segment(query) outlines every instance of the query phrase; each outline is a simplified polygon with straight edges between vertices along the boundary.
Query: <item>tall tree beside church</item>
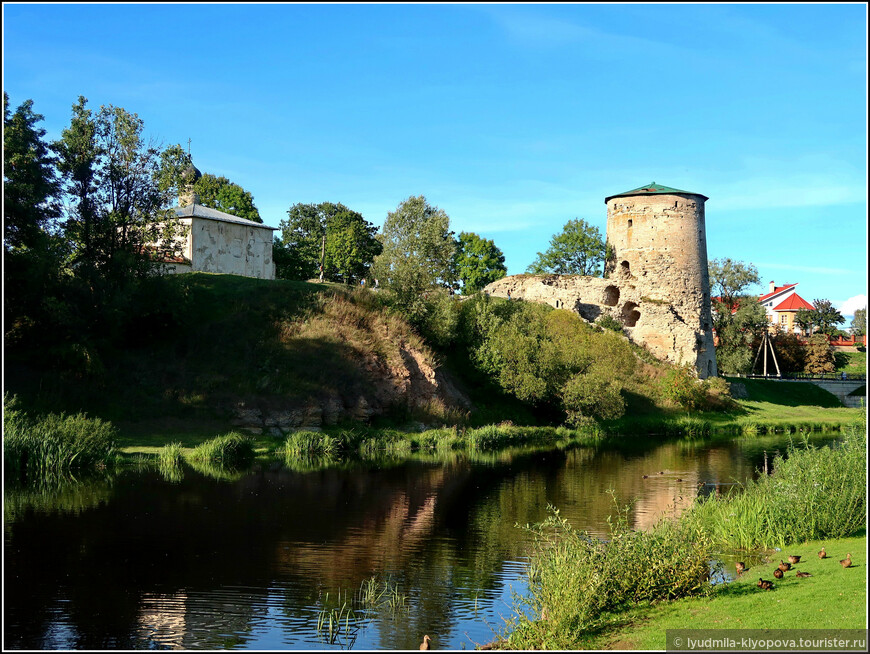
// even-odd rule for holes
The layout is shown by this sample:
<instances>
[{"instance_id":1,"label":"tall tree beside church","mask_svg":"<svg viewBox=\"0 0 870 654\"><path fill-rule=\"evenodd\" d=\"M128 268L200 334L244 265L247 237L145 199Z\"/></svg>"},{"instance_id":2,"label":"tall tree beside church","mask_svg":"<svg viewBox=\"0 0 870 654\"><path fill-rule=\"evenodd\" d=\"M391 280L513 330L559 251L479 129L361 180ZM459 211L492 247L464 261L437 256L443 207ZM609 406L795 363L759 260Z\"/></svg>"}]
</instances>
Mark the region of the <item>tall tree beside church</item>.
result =
<instances>
[{"instance_id":1,"label":"tall tree beside church","mask_svg":"<svg viewBox=\"0 0 870 654\"><path fill-rule=\"evenodd\" d=\"M381 244L375 237L376 227L364 219L362 215L340 203L325 202L317 204L296 203L287 211L288 217L280 223L281 231L273 249L276 263L276 270L278 278L305 280L319 276L321 258L324 262L324 279L330 281L354 283L367 275L374 258L381 250Z\"/></svg>"},{"instance_id":2,"label":"tall tree beside church","mask_svg":"<svg viewBox=\"0 0 870 654\"><path fill-rule=\"evenodd\" d=\"M450 227L449 217L444 210L430 205L423 195L410 197L398 205L395 211L388 213L380 235L384 250L374 261L372 272L382 285L390 289L396 301L396 306L414 321L420 320L427 312L423 296L425 292L433 289L453 286L457 280L455 256L456 252L456 241Z\"/></svg>"},{"instance_id":3,"label":"tall tree beside church","mask_svg":"<svg viewBox=\"0 0 870 654\"><path fill-rule=\"evenodd\" d=\"M180 230L168 209L173 199L162 182L162 153L154 143L146 143L143 137L144 122L135 114L111 105L102 106L96 116L87 106L87 98L81 97L73 106L71 123L53 146L58 156L63 189L69 201L64 223L64 231L71 249L70 266L77 276L86 278L92 290L100 286L123 286L128 280L147 275L154 267L146 249L147 244L162 240L166 248L179 243Z\"/></svg>"},{"instance_id":4,"label":"tall tree beside church","mask_svg":"<svg viewBox=\"0 0 870 654\"><path fill-rule=\"evenodd\" d=\"M205 172L193 187L196 192L202 205L242 218L259 223L263 222L258 210L254 203L252 194L239 185L222 176L216 176Z\"/></svg>"},{"instance_id":5,"label":"tall tree beside church","mask_svg":"<svg viewBox=\"0 0 870 654\"><path fill-rule=\"evenodd\" d=\"M9 95L4 91L4 166L3 204L4 224L4 245L7 252L30 249L38 246L46 231L50 231L59 213L56 197L59 188L55 173L53 156L45 139L45 129L37 126L45 117L33 112L33 100L26 100L10 115Z\"/></svg>"},{"instance_id":6,"label":"tall tree beside church","mask_svg":"<svg viewBox=\"0 0 870 654\"><path fill-rule=\"evenodd\" d=\"M22 316L29 316L32 321L39 322L40 318L36 313L49 293L49 287L55 281L62 256L61 244L55 235L56 220L59 216L58 194L59 186L56 176L53 157L45 138L45 130L37 125L44 117L34 112L32 100L26 100L11 114L8 94L4 92L3 203L4 237L4 290L5 324L7 331L15 327Z\"/></svg>"}]
</instances>

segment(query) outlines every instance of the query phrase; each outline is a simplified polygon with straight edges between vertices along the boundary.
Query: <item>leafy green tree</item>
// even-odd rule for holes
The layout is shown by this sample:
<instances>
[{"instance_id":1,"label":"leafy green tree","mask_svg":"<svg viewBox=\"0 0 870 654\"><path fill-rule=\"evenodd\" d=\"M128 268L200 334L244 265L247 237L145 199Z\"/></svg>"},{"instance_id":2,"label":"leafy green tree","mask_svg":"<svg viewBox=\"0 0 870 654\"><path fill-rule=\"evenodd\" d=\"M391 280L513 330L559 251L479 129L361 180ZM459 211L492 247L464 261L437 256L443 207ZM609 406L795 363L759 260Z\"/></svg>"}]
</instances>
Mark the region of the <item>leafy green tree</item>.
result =
<instances>
[{"instance_id":1,"label":"leafy green tree","mask_svg":"<svg viewBox=\"0 0 870 654\"><path fill-rule=\"evenodd\" d=\"M765 310L755 297L745 297L734 300L738 306L735 314L724 310L725 305L721 303L722 310L717 312L716 331L718 342L716 353L718 367L725 374L750 374L755 354L753 347L770 324Z\"/></svg>"},{"instance_id":2,"label":"leafy green tree","mask_svg":"<svg viewBox=\"0 0 870 654\"><path fill-rule=\"evenodd\" d=\"M410 197L399 204L395 211L389 213L379 236L383 247L382 253L374 259L372 274L382 286L389 289L395 299L395 305L413 321L418 322L425 316L426 310L423 293L438 287L452 287L458 281L455 266L456 242L450 228L448 215L441 209L431 206L422 195Z\"/></svg>"},{"instance_id":3,"label":"leafy green tree","mask_svg":"<svg viewBox=\"0 0 870 654\"><path fill-rule=\"evenodd\" d=\"M33 100L26 101L10 114L8 94L4 93L4 173L3 196L4 240L4 322L7 341L16 339L14 332L20 324L45 322L40 310L46 303L58 278L58 273L63 256L62 242L56 236L56 220L59 216L58 194L59 190L52 153L44 137L46 131L37 125L44 117L33 112Z\"/></svg>"},{"instance_id":4,"label":"leafy green tree","mask_svg":"<svg viewBox=\"0 0 870 654\"><path fill-rule=\"evenodd\" d=\"M806 349L806 355L805 372L813 374L829 373L835 372L836 368L833 349L823 334L816 334L809 338Z\"/></svg>"},{"instance_id":5,"label":"leafy green tree","mask_svg":"<svg viewBox=\"0 0 870 654\"><path fill-rule=\"evenodd\" d=\"M781 372L786 373L801 372L804 370L806 361L806 348L796 334L779 331L772 337L772 342L777 358Z\"/></svg>"},{"instance_id":6,"label":"leafy green tree","mask_svg":"<svg viewBox=\"0 0 870 654\"><path fill-rule=\"evenodd\" d=\"M457 255L456 264L457 274L462 284L462 292L467 295L483 289L486 285L504 277L507 273L504 254L497 248L492 240L482 238L477 233L460 232L457 242Z\"/></svg>"},{"instance_id":7,"label":"leafy green tree","mask_svg":"<svg viewBox=\"0 0 870 654\"><path fill-rule=\"evenodd\" d=\"M194 189L199 198L199 202L204 206L211 208L248 220L259 223L263 222L258 210L255 205L251 193L223 176L216 176L205 172L194 184Z\"/></svg>"},{"instance_id":8,"label":"leafy green tree","mask_svg":"<svg viewBox=\"0 0 870 654\"><path fill-rule=\"evenodd\" d=\"M866 334L866 307L855 311L851 324L851 330L854 335L859 336Z\"/></svg>"},{"instance_id":9,"label":"leafy green tree","mask_svg":"<svg viewBox=\"0 0 870 654\"><path fill-rule=\"evenodd\" d=\"M376 236L376 227L364 219L362 215L339 203L324 202L319 204L295 204L288 211L288 218L280 222L281 234L276 240L277 247L273 248L276 264L276 273L278 278L304 280L318 276L322 256L324 260L324 280L353 283L365 277L375 256L380 253L382 247Z\"/></svg>"},{"instance_id":10,"label":"leafy green tree","mask_svg":"<svg viewBox=\"0 0 870 654\"><path fill-rule=\"evenodd\" d=\"M845 319L829 300L823 299L817 299L812 302L815 309L815 322L818 327L818 331L829 336L834 336L838 330L837 325L845 323Z\"/></svg>"},{"instance_id":11,"label":"leafy green tree","mask_svg":"<svg viewBox=\"0 0 870 654\"><path fill-rule=\"evenodd\" d=\"M4 92L4 129L3 133L4 173L3 196L4 244L6 251L35 248L43 238L46 231L51 231L54 220L60 215L56 200L59 188L54 167L54 160L48 145L44 139L46 130L37 126L45 117L33 112L33 100L27 100L18 107L14 113L10 114L8 94Z\"/></svg>"},{"instance_id":12,"label":"leafy green tree","mask_svg":"<svg viewBox=\"0 0 870 654\"><path fill-rule=\"evenodd\" d=\"M164 250L179 251L181 230L168 208L171 201L167 188L161 182L161 151L152 143L145 143L142 133L145 124L137 115L112 105L102 106L96 116L87 107L87 98L81 97L73 106L70 126L63 130L60 140L52 145L58 156L63 191L69 198L63 229L71 250L70 265L76 276L85 279L93 290L101 285L123 285L126 280L145 276L156 268L148 252L149 244L161 242Z\"/></svg>"},{"instance_id":13,"label":"leafy green tree","mask_svg":"<svg viewBox=\"0 0 870 654\"><path fill-rule=\"evenodd\" d=\"M764 309L755 298L748 295L747 291L760 280L756 267L752 264L748 264L728 258L710 260L708 269L713 312L713 324L718 340L716 351L718 368L724 373L743 374L750 372L753 358L752 345L769 323Z\"/></svg>"},{"instance_id":14,"label":"leafy green tree","mask_svg":"<svg viewBox=\"0 0 870 654\"><path fill-rule=\"evenodd\" d=\"M598 229L590 225L581 219L574 219L565 224L561 233L553 236L545 253L538 253L535 261L527 268L527 272L535 274L553 273L558 274L572 274L601 277L602 271L601 267L605 257L605 244Z\"/></svg>"},{"instance_id":15,"label":"leafy green tree","mask_svg":"<svg viewBox=\"0 0 870 654\"><path fill-rule=\"evenodd\" d=\"M746 295L746 291L751 287L758 284L760 279L757 269L754 264L746 264L740 261L735 261L729 258L722 258L709 261L708 267L711 297L718 297L720 302L728 307L732 307L736 298Z\"/></svg>"},{"instance_id":16,"label":"leafy green tree","mask_svg":"<svg viewBox=\"0 0 870 654\"><path fill-rule=\"evenodd\" d=\"M817 325L817 312L814 310L809 310L801 308L796 312L794 320L795 324L799 326L805 335L811 335Z\"/></svg>"}]
</instances>

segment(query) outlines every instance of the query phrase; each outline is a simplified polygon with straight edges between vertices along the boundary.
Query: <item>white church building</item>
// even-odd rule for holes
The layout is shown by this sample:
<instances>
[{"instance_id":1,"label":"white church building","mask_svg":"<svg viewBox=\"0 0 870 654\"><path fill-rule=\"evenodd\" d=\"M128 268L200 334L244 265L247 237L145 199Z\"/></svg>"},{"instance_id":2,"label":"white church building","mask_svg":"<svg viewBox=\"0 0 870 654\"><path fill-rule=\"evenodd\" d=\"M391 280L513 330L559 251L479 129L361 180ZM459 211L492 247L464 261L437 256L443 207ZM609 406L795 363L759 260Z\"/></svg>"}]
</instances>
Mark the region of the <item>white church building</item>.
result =
<instances>
[{"instance_id":1,"label":"white church building","mask_svg":"<svg viewBox=\"0 0 870 654\"><path fill-rule=\"evenodd\" d=\"M187 191L179 195L179 206L174 209L179 222L188 228L180 256L164 262L165 272L180 273L196 271L231 274L264 279L275 279L275 267L272 256L273 234L276 228L228 214L199 204L199 198L193 190L193 184L202 174L192 165L185 174L188 184Z\"/></svg>"}]
</instances>

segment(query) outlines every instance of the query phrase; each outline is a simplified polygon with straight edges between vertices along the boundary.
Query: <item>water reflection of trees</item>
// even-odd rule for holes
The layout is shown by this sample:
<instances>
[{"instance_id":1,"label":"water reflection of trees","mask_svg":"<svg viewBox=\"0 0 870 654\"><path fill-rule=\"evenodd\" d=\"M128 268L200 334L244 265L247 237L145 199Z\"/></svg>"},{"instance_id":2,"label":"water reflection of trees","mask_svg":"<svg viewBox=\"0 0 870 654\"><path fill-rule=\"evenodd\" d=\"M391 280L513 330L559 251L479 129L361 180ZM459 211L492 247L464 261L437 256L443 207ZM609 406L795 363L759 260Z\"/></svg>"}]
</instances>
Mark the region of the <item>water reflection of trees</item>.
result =
<instances>
[{"instance_id":1,"label":"water reflection of trees","mask_svg":"<svg viewBox=\"0 0 870 654\"><path fill-rule=\"evenodd\" d=\"M432 635L434 648L462 639L456 617L457 607L470 605L476 596L493 598L501 592L506 561L516 561L527 553L527 534L513 525L539 522L551 503L577 528L603 534L613 507L607 491L613 489L623 502L634 499L634 526L644 527L664 512L683 510L696 495L701 482L723 483L752 476L755 466L731 443L672 442L622 450L610 447L502 453L473 461L452 452L439 463L427 458L376 465L349 464L295 473L279 463L259 464L245 475L189 471L176 483L167 483L156 470L121 474L112 482L62 491L52 496L5 491L7 647L43 649L57 631L56 606L63 605L67 616L69 647L83 649L162 647L203 648L258 647L257 627L267 612L282 625L280 646L315 646L316 609L326 593L353 592L371 575L396 583L411 609L403 613L378 612L357 644L396 649L416 649L424 632Z\"/></svg>"}]
</instances>

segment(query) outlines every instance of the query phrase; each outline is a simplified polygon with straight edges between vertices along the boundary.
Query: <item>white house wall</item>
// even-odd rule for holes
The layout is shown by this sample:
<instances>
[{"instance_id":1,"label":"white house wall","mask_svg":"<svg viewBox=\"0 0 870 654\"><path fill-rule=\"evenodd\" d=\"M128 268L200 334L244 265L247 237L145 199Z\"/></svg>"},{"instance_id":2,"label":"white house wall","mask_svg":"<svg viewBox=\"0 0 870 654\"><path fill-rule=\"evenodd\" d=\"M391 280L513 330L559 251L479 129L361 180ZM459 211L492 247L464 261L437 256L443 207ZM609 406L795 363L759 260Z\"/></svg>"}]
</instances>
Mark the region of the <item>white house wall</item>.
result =
<instances>
[{"instance_id":1,"label":"white house wall","mask_svg":"<svg viewBox=\"0 0 870 654\"><path fill-rule=\"evenodd\" d=\"M274 265L272 258L272 230L193 217L189 238L191 267L196 271L234 274L258 278L275 279Z\"/></svg>"}]
</instances>

